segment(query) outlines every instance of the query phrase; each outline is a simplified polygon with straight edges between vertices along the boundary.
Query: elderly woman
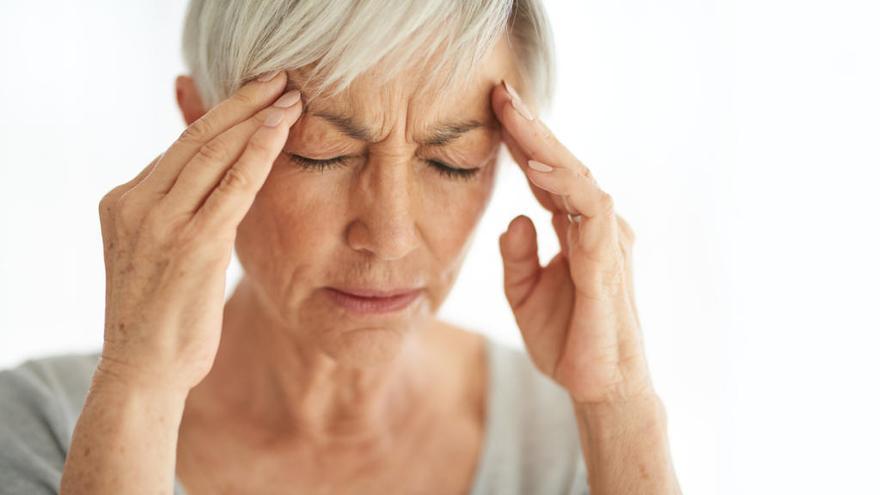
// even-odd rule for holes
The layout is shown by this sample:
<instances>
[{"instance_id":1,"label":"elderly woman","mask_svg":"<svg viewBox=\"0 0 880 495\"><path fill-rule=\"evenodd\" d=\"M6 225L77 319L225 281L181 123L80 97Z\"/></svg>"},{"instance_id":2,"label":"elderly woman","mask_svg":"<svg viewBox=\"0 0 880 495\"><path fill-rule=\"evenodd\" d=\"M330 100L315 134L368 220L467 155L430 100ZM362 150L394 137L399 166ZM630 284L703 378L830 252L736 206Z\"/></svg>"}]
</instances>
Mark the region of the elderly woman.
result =
<instances>
[{"instance_id":1,"label":"elderly woman","mask_svg":"<svg viewBox=\"0 0 880 495\"><path fill-rule=\"evenodd\" d=\"M123 494L150 493L457 494L614 494L679 492L668 449L663 408L649 379L632 288L630 258L633 235L591 173L542 123L535 110L548 100L553 71L549 28L539 0L194 1L187 14L183 48L191 74L176 80L177 99L187 126L179 138L132 180L111 190L99 203L107 275L105 337L101 352L30 360L0 377L0 490L4 493ZM435 318L452 285L473 233L491 195L502 142L527 177L535 197L549 212L562 249L545 267L538 262L535 226L527 216L515 217L499 240L506 294L528 352L521 352ZM225 272L234 248L245 274L225 301Z\"/></svg>"}]
</instances>

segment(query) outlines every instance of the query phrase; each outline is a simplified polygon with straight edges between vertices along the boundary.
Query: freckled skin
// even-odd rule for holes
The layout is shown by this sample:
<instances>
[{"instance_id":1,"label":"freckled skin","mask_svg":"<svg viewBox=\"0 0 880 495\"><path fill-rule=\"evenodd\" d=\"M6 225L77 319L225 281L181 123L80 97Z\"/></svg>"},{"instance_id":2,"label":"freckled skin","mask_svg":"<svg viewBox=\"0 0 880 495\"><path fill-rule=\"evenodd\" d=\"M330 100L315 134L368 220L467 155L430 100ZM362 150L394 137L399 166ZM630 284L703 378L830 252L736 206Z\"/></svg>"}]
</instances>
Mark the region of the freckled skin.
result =
<instances>
[{"instance_id":1,"label":"freckled skin","mask_svg":"<svg viewBox=\"0 0 880 495\"><path fill-rule=\"evenodd\" d=\"M308 110L292 129L289 140L239 230L235 248L249 280L261 294L265 310L282 327L309 334L298 336L341 362L369 362L391 359L408 333L428 325L451 288L463 260L471 236L489 201L494 185L500 136L488 96L493 85L503 78L517 82L508 46L499 42L477 77L444 93L418 86L415 78L404 75L381 87L368 72L339 95L310 100L308 90L302 89ZM384 317L376 322L350 318L326 297L321 286L374 285L397 287L425 286L424 297L394 318ZM419 145L415 140L438 121L479 120L492 127L473 130L443 147ZM376 132L381 139L373 144L351 139L311 111L347 112ZM445 177L425 161L432 158L458 168L482 167L477 177L465 180ZM350 156L347 162L318 172L291 159L287 153L318 159ZM291 71L291 81L297 81L301 75ZM366 327L378 331L356 332Z\"/></svg>"},{"instance_id":2,"label":"freckled skin","mask_svg":"<svg viewBox=\"0 0 880 495\"><path fill-rule=\"evenodd\" d=\"M375 83L378 68L366 73L339 95L312 99L295 71L288 76L302 91L307 110L291 129L282 151L237 231L235 250L246 274L223 309L223 335L214 365L207 377L190 392L180 429L177 470L192 493L217 493L217 486L228 486L230 492L265 493L296 485L305 493L462 493L472 482L482 444L486 374L481 336L438 320L434 315L454 283L476 226L493 192L501 135L489 96L502 78L520 84L509 47L502 41L488 54L475 77L441 93L416 84L417 77L406 72L384 86ZM421 299L393 315L351 316L328 299L323 286L424 287ZM443 147L418 144L438 121L483 121L489 128L470 131ZM316 112L345 113L371 129L376 143L357 141L340 132ZM456 168L484 167L472 180L446 177L425 160L437 160ZM322 171L305 168L289 154L315 159L350 157L345 163ZM444 465L444 480L437 480L435 465ZM202 472L212 472L211 479L202 480Z\"/></svg>"}]
</instances>

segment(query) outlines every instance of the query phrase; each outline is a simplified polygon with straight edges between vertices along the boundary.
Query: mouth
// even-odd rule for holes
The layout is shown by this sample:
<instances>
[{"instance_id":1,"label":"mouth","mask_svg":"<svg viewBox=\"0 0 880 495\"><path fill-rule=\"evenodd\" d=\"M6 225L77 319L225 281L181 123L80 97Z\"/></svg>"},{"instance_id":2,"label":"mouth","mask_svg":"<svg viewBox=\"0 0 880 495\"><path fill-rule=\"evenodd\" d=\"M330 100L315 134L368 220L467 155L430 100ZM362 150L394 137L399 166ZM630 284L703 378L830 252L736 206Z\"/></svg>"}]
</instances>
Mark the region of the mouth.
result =
<instances>
[{"instance_id":1,"label":"mouth","mask_svg":"<svg viewBox=\"0 0 880 495\"><path fill-rule=\"evenodd\" d=\"M342 288L326 287L325 289L330 298L337 304L350 312L357 314L378 314L396 312L404 309L417 299L422 294L422 289L398 289L386 290L355 288Z\"/></svg>"}]
</instances>

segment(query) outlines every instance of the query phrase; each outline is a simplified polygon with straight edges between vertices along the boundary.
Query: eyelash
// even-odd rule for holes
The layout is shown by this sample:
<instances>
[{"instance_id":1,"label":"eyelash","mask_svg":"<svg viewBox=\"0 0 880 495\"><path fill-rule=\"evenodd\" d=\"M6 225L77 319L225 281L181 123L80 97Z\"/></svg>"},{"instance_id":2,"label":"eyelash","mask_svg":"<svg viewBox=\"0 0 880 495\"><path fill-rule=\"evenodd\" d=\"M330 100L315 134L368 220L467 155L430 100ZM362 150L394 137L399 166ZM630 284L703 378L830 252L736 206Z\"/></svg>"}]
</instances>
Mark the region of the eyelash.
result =
<instances>
[{"instance_id":1,"label":"eyelash","mask_svg":"<svg viewBox=\"0 0 880 495\"><path fill-rule=\"evenodd\" d=\"M313 159L300 156L293 153L284 152L289 158L305 168L320 171L336 168L344 165L344 162L350 157L340 156L328 159ZM457 180L469 180L475 178L480 168L463 169L450 166L443 162L436 160L426 160L438 173L450 179Z\"/></svg>"}]
</instances>

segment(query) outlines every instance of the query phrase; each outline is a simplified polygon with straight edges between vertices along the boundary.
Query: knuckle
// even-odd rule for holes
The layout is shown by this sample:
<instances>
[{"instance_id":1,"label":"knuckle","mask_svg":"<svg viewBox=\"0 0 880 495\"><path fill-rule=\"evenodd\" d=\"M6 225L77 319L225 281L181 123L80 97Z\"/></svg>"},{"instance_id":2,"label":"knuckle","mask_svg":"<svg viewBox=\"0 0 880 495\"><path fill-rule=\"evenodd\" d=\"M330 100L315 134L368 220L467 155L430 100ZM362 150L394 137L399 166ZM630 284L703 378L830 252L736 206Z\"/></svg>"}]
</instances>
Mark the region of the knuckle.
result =
<instances>
[{"instance_id":1,"label":"knuckle","mask_svg":"<svg viewBox=\"0 0 880 495\"><path fill-rule=\"evenodd\" d=\"M116 201L116 198L113 191L112 191L105 194L99 201L98 206L99 214L100 218L105 219L110 218L114 210L114 205Z\"/></svg>"},{"instance_id":2,"label":"knuckle","mask_svg":"<svg viewBox=\"0 0 880 495\"><path fill-rule=\"evenodd\" d=\"M253 107L257 106L257 102L254 96L247 91L243 87L242 90L237 91L230 96L230 100L235 103L244 106L249 107Z\"/></svg>"},{"instance_id":3,"label":"knuckle","mask_svg":"<svg viewBox=\"0 0 880 495\"><path fill-rule=\"evenodd\" d=\"M598 283L598 289L604 294L612 296L620 293L624 284L623 276L623 272L619 270L603 272L599 278Z\"/></svg>"},{"instance_id":4,"label":"knuckle","mask_svg":"<svg viewBox=\"0 0 880 495\"><path fill-rule=\"evenodd\" d=\"M600 194L598 203L601 211L604 213L609 213L613 212L614 208L614 201L612 197L608 192L602 191Z\"/></svg>"},{"instance_id":5,"label":"knuckle","mask_svg":"<svg viewBox=\"0 0 880 495\"><path fill-rule=\"evenodd\" d=\"M591 170L587 167L581 163L579 170L580 175L588 181L594 184L596 183L595 178Z\"/></svg>"},{"instance_id":6,"label":"knuckle","mask_svg":"<svg viewBox=\"0 0 880 495\"><path fill-rule=\"evenodd\" d=\"M625 238L630 244L634 242L635 238L635 233L630 224L621 216L617 214L617 219L622 233Z\"/></svg>"},{"instance_id":7,"label":"knuckle","mask_svg":"<svg viewBox=\"0 0 880 495\"><path fill-rule=\"evenodd\" d=\"M272 152L272 148L270 144L266 138L265 134L261 135L257 134L250 142L249 145L250 149L255 152L255 155L262 157L269 156Z\"/></svg>"},{"instance_id":8,"label":"knuckle","mask_svg":"<svg viewBox=\"0 0 880 495\"><path fill-rule=\"evenodd\" d=\"M185 128L178 141L188 143L200 143L208 141L213 135L213 127L208 118L203 117L203 118L198 119Z\"/></svg>"},{"instance_id":9,"label":"knuckle","mask_svg":"<svg viewBox=\"0 0 880 495\"><path fill-rule=\"evenodd\" d=\"M583 287L579 289L586 296L591 299L601 300L613 297L621 293L625 285L625 272L621 264L611 264L613 265L598 268L589 275L586 279Z\"/></svg>"},{"instance_id":10,"label":"knuckle","mask_svg":"<svg viewBox=\"0 0 880 495\"><path fill-rule=\"evenodd\" d=\"M106 241L114 236L113 225L116 223L111 214L110 207L105 203L105 199L102 199L99 203L99 220L102 238Z\"/></svg>"},{"instance_id":11,"label":"knuckle","mask_svg":"<svg viewBox=\"0 0 880 495\"><path fill-rule=\"evenodd\" d=\"M130 224L134 223L140 215L139 206L132 196L128 194L123 194L116 202L115 206L116 212L116 216L125 223Z\"/></svg>"},{"instance_id":12,"label":"knuckle","mask_svg":"<svg viewBox=\"0 0 880 495\"><path fill-rule=\"evenodd\" d=\"M210 162L216 162L225 163L229 158L229 153L228 151L221 141L215 139L210 141L209 141L200 147L197 154L205 161Z\"/></svg>"},{"instance_id":13,"label":"knuckle","mask_svg":"<svg viewBox=\"0 0 880 495\"><path fill-rule=\"evenodd\" d=\"M225 173L219 187L222 191L229 192L234 192L248 189L251 182L248 176L237 166L233 166Z\"/></svg>"}]
</instances>

